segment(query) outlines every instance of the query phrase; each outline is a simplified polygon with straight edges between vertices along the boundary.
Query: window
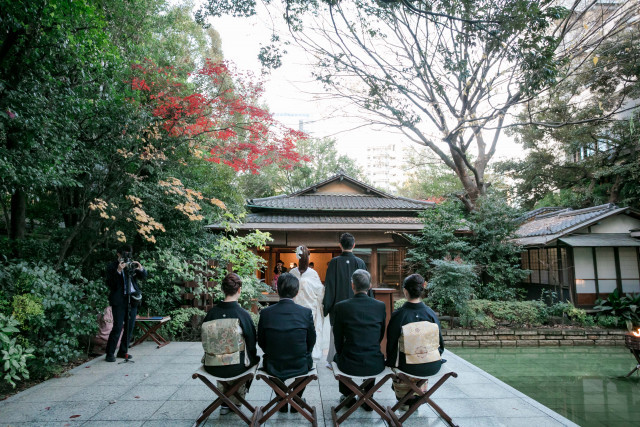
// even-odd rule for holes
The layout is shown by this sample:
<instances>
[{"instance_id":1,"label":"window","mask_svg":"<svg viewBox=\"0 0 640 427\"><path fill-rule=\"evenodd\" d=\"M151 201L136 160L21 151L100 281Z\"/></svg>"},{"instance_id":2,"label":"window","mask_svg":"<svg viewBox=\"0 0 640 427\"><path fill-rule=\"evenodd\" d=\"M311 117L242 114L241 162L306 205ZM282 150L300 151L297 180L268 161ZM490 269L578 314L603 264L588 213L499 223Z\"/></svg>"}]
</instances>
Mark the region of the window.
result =
<instances>
[{"instance_id":1,"label":"window","mask_svg":"<svg viewBox=\"0 0 640 427\"><path fill-rule=\"evenodd\" d=\"M380 248L377 250L378 274L379 283L399 287L403 278L402 264L404 257L404 250L393 248Z\"/></svg>"}]
</instances>

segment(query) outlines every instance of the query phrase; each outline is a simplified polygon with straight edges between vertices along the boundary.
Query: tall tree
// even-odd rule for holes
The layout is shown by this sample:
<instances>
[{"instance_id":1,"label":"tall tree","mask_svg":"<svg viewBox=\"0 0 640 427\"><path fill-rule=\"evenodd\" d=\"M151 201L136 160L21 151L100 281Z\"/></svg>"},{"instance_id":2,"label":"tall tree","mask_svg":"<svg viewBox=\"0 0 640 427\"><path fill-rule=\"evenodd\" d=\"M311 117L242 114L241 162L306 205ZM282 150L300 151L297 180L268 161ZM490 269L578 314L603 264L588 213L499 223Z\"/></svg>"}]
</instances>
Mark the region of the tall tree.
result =
<instances>
[{"instance_id":1,"label":"tall tree","mask_svg":"<svg viewBox=\"0 0 640 427\"><path fill-rule=\"evenodd\" d=\"M482 1L382 1L359 0L352 2L282 0L284 17L298 43L318 59L316 77L325 84L331 95L343 97L369 114L370 122L399 129L413 141L429 148L456 174L466 193L460 197L468 210L474 210L477 198L487 192L486 170L497 149L509 112L558 83L558 75L571 75L577 67L572 58L587 58L602 41L621 30L636 13L636 3L604 4L596 0L574 0L565 8L565 2L552 0ZM252 14L253 1L236 0L229 2L210 2L208 10L212 15L229 12L241 15Z\"/></svg>"},{"instance_id":2,"label":"tall tree","mask_svg":"<svg viewBox=\"0 0 640 427\"><path fill-rule=\"evenodd\" d=\"M247 198L266 197L286 193L292 193L324 180L341 171L357 179L364 179L361 169L350 156L338 153L335 140L330 138L307 138L297 141L296 150L306 161L297 164L290 168L282 168L277 166L264 168L257 174L245 174L239 177L240 187Z\"/></svg>"},{"instance_id":3,"label":"tall tree","mask_svg":"<svg viewBox=\"0 0 640 427\"><path fill-rule=\"evenodd\" d=\"M496 166L514 179L516 194L522 205L528 208L549 205L584 207L595 204L610 203L640 207L640 132L637 125L640 119L640 110L637 106L640 98L640 41L637 24L597 47L593 58L580 64L579 72L566 78L556 87L528 104L518 118L522 121L530 121L531 125L515 128L514 136L529 153L524 159L504 162ZM574 125L548 127L544 123L575 123ZM588 119L600 115L603 119L594 121Z\"/></svg>"}]
</instances>

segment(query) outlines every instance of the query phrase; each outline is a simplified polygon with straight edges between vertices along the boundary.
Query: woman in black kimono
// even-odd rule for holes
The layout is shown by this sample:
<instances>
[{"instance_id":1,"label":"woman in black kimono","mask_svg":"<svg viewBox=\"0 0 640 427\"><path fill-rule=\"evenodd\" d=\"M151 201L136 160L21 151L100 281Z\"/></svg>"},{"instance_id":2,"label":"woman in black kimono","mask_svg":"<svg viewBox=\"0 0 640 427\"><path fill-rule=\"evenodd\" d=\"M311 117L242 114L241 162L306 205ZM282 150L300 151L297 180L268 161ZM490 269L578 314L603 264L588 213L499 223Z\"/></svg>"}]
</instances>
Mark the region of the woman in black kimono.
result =
<instances>
[{"instance_id":1,"label":"woman in black kimono","mask_svg":"<svg viewBox=\"0 0 640 427\"><path fill-rule=\"evenodd\" d=\"M444 342L442 336L440 323L435 312L422 301L426 284L424 278L418 274L413 274L403 280L403 292L407 301L404 305L392 313L387 330L387 356L386 365L397 368L409 375L424 377L436 374L440 369L442 362L439 358L435 361L418 364L407 364L405 353L398 351L399 342L403 326L410 323L426 321L437 325L439 333L439 344L438 351L441 355L444 350ZM393 387L399 400L409 389L400 382L394 381ZM427 384L423 386L426 391ZM406 403L411 404L411 399Z\"/></svg>"},{"instance_id":2,"label":"woman in black kimono","mask_svg":"<svg viewBox=\"0 0 640 427\"><path fill-rule=\"evenodd\" d=\"M241 374L249 368L259 362L256 345L257 336L255 327L250 315L246 310L241 307L237 301L241 293L242 282L239 276L234 273L229 273L223 278L221 286L225 296L224 301L220 302L209 311L202 323L214 320L221 319L232 319L237 318L239 322L245 344L245 351L240 351L240 357L241 363L233 365L219 366L204 366L206 371L215 376L225 378L230 378ZM218 382L218 386L223 392L227 389L233 386L234 382ZM238 391L243 397L248 390L251 382L249 382ZM230 410L223 402L221 409L221 414L227 414ZM249 364L244 363L248 358ZM233 402L239 405L239 402Z\"/></svg>"}]
</instances>

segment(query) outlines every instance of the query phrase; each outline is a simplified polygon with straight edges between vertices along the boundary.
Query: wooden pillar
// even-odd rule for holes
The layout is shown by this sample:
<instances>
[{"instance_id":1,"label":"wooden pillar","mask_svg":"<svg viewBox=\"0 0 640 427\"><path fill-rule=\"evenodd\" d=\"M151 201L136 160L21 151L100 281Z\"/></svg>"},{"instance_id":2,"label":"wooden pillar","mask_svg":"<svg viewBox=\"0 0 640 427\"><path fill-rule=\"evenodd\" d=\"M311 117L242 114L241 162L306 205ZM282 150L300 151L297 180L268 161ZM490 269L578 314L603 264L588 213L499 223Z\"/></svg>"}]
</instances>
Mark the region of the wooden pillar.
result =
<instances>
[{"instance_id":1,"label":"wooden pillar","mask_svg":"<svg viewBox=\"0 0 640 427\"><path fill-rule=\"evenodd\" d=\"M393 311L393 295L396 289L390 288L374 288L373 291L375 299L381 301L385 303L386 313L385 335L381 343L381 349L382 353L386 356L386 342L387 328L391 315Z\"/></svg>"},{"instance_id":2,"label":"wooden pillar","mask_svg":"<svg viewBox=\"0 0 640 427\"><path fill-rule=\"evenodd\" d=\"M370 267L371 281L372 285L374 288L379 286L378 271L378 267L377 248L373 246L371 254Z\"/></svg>"},{"instance_id":3,"label":"wooden pillar","mask_svg":"<svg viewBox=\"0 0 640 427\"><path fill-rule=\"evenodd\" d=\"M623 297L622 281L620 263L619 250L618 246L613 248L614 252L614 257L616 276L616 286L618 290L618 294Z\"/></svg>"},{"instance_id":4,"label":"wooden pillar","mask_svg":"<svg viewBox=\"0 0 640 427\"><path fill-rule=\"evenodd\" d=\"M599 282L597 264L596 248L592 246L592 256L593 264L594 276L596 295L596 299L600 298L599 293Z\"/></svg>"}]
</instances>

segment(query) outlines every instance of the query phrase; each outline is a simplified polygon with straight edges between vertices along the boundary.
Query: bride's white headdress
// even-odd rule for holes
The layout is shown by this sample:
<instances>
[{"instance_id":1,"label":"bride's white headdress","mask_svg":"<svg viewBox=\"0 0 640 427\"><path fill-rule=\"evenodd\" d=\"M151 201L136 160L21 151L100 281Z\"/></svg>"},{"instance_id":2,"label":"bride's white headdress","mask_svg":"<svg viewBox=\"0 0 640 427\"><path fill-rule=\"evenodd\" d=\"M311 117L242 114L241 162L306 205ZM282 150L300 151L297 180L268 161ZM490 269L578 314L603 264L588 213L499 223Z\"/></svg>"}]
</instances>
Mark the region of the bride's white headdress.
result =
<instances>
[{"instance_id":1,"label":"bride's white headdress","mask_svg":"<svg viewBox=\"0 0 640 427\"><path fill-rule=\"evenodd\" d=\"M303 253L303 247L302 245L297 247L295 252L298 260L300 259Z\"/></svg>"}]
</instances>

